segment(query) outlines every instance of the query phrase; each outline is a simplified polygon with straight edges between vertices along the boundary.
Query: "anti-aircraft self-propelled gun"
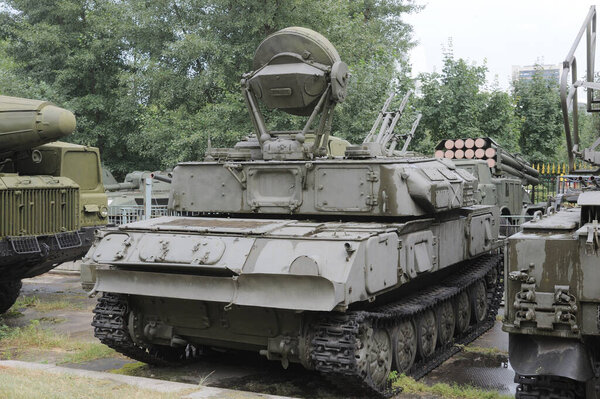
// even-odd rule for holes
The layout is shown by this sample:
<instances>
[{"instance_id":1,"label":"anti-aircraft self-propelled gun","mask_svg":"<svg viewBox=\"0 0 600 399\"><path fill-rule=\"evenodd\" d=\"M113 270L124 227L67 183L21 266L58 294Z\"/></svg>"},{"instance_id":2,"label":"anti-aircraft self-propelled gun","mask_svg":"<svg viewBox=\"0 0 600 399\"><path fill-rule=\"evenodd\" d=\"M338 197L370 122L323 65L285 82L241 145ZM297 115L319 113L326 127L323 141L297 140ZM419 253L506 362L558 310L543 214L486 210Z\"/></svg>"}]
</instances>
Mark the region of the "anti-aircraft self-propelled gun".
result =
<instances>
[{"instance_id":1,"label":"anti-aircraft self-propelled gun","mask_svg":"<svg viewBox=\"0 0 600 399\"><path fill-rule=\"evenodd\" d=\"M91 246L95 229L106 224L107 202L101 178L99 152L97 148L60 142L56 141L72 133L76 124L74 115L69 111L56 106L49 102L4 96L0 96L0 314L5 312L15 302L21 287L21 279L36 276L46 272L61 263L81 258Z\"/></svg>"},{"instance_id":2,"label":"anti-aircraft self-propelled gun","mask_svg":"<svg viewBox=\"0 0 600 399\"><path fill-rule=\"evenodd\" d=\"M399 113L383 111L363 144L347 147L344 158L326 155L334 107L345 99L349 71L328 39L309 29L293 27L276 32L261 43L255 54L253 72L243 75L242 91L257 136L232 149L212 149L204 162L182 162L174 169L169 205L174 211L195 212L199 217L165 217L129 224L103 231L83 261L82 280L99 297L93 322L97 339L131 358L154 364L168 364L194 352L190 348L213 347L255 350L286 367L292 361L331 377L357 397L391 394L388 379L391 369L419 378L458 350L456 344L469 342L493 325L502 292L498 210L496 206L478 205L474 203L475 178L446 160L403 156L405 149L395 150L400 135L392 133ZM258 101L266 107L308 117L302 131L269 131Z\"/></svg>"}]
</instances>

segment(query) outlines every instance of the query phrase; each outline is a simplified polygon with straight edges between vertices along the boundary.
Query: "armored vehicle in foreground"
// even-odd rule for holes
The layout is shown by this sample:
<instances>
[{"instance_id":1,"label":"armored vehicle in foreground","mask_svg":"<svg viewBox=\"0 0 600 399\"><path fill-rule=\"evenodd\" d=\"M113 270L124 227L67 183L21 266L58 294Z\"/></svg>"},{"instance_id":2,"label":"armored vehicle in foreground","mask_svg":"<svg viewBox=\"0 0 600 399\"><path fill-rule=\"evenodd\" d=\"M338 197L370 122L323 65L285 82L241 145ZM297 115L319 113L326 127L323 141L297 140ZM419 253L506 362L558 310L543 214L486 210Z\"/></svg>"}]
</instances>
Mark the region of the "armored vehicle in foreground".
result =
<instances>
[{"instance_id":1,"label":"armored vehicle in foreground","mask_svg":"<svg viewBox=\"0 0 600 399\"><path fill-rule=\"evenodd\" d=\"M600 242L599 238L600 192L598 181L599 169L594 170L590 178L590 170L574 170L575 156L600 168L600 152L596 148L600 143L597 139L592 148L579 149L577 87L587 87L588 111L598 111L596 91L600 85L594 82L594 71L596 28L596 9L592 7L563 65L561 81L561 98L569 158L570 174L583 176L580 181L584 186L577 199L577 207L562 209L524 224L523 231L509 238L506 282L506 307L503 328L509 335L509 360L516 374L515 380L518 384L516 397L520 399L545 398L595 399L600 397ZM575 50L585 32L587 37L587 68L585 81L577 81ZM571 73L571 89L567 84Z\"/></svg>"},{"instance_id":2,"label":"armored vehicle in foreground","mask_svg":"<svg viewBox=\"0 0 600 399\"><path fill-rule=\"evenodd\" d=\"M355 396L390 395L388 376L393 368L418 379L458 350L457 344L467 343L492 326L502 294L497 207L474 204L475 178L449 161L431 158L405 157L395 149L399 137L393 129L398 113L383 111L362 145L348 146L343 157L327 156L334 107L345 99L349 71L330 42L320 34L305 28L291 27L265 38L254 55L254 71L243 76L242 90L257 138L232 149L212 149L204 162L182 162L174 169L169 206L175 211L199 213L199 217L164 217L125 225L103 231L86 256L82 269L83 284L94 286L90 294L100 294L92 324L100 341L129 357L152 364L171 364L202 346L254 350L286 367L292 361L330 377ZM301 131L277 131L268 129L258 101L267 107L309 117ZM305 141L308 133L315 135L311 143Z\"/></svg>"},{"instance_id":3,"label":"armored vehicle in foreground","mask_svg":"<svg viewBox=\"0 0 600 399\"><path fill-rule=\"evenodd\" d=\"M61 263L79 258L85 254L91 245L96 227L106 225L107 203L102 184L98 149L55 141L70 134L75 128L75 118L73 114L48 102L4 96L0 96L0 313L4 313L15 302L21 287L21 279L36 276L46 272Z\"/></svg>"}]
</instances>

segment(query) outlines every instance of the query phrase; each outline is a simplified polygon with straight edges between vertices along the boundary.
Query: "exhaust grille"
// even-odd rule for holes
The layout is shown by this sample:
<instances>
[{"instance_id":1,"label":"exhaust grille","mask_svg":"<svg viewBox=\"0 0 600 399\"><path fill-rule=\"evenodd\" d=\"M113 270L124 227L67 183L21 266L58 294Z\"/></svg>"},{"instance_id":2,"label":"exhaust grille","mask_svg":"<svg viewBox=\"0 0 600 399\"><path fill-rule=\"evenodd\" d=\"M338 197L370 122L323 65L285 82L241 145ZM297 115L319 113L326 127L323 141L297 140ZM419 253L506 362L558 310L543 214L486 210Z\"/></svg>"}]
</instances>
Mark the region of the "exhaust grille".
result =
<instances>
[{"instance_id":1,"label":"exhaust grille","mask_svg":"<svg viewBox=\"0 0 600 399\"><path fill-rule=\"evenodd\" d=\"M27 188L0 190L0 238L8 236L24 236L54 234L69 231L78 230L79 189L72 187L63 187L49 188Z\"/></svg>"}]
</instances>

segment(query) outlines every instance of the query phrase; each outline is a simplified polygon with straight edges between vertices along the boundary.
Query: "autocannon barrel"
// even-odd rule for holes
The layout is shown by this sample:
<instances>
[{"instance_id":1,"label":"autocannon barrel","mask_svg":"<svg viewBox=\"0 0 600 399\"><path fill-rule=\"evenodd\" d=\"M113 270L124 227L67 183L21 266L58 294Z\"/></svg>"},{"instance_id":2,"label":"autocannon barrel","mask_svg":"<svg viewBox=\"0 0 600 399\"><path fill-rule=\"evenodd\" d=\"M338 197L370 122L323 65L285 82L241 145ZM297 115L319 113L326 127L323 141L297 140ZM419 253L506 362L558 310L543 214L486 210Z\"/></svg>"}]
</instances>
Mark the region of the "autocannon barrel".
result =
<instances>
[{"instance_id":1,"label":"autocannon barrel","mask_svg":"<svg viewBox=\"0 0 600 399\"><path fill-rule=\"evenodd\" d=\"M57 140L70 134L75 130L76 124L75 117L72 112L56 106L49 102L5 96L0 96L0 152L24 150Z\"/></svg>"},{"instance_id":2,"label":"autocannon barrel","mask_svg":"<svg viewBox=\"0 0 600 399\"><path fill-rule=\"evenodd\" d=\"M140 186L131 182L121 182L123 183L105 184L104 183L104 187L106 191L130 190L138 189L139 187Z\"/></svg>"}]
</instances>

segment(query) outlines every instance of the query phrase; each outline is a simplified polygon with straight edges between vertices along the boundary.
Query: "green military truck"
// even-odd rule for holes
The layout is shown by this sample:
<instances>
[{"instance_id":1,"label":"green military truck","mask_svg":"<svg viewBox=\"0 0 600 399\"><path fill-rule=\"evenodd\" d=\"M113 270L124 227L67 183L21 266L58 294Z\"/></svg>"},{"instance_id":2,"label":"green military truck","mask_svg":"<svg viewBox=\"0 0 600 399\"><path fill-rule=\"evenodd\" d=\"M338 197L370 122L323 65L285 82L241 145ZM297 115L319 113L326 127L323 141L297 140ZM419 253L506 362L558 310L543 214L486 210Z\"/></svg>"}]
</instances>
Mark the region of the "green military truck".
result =
<instances>
[{"instance_id":1,"label":"green military truck","mask_svg":"<svg viewBox=\"0 0 600 399\"><path fill-rule=\"evenodd\" d=\"M36 276L46 272L61 263L79 258L90 248L96 228L106 224L108 208L101 175L99 150L96 148L55 141L74 132L76 122L73 114L48 102L4 96L0 96L0 313L4 313L15 302L21 287L21 279Z\"/></svg>"}]
</instances>

